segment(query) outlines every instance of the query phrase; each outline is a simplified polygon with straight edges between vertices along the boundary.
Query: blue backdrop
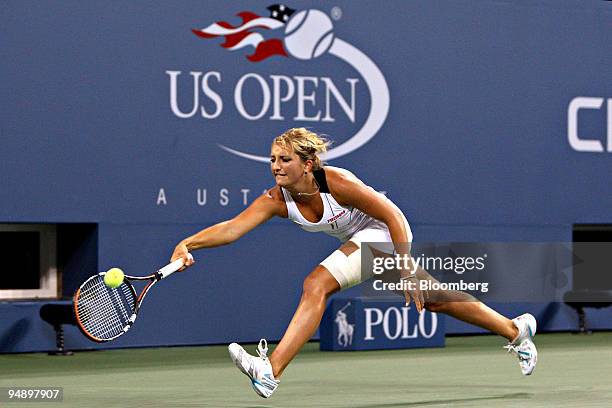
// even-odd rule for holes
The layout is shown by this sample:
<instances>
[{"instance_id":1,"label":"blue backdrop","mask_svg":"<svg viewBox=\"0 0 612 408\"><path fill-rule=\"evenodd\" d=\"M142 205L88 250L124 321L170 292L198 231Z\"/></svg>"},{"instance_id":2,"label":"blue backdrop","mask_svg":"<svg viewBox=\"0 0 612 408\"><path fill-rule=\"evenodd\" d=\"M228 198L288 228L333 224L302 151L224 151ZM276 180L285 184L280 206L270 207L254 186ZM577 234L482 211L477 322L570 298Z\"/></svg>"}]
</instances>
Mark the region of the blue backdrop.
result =
<instances>
[{"instance_id":1,"label":"blue backdrop","mask_svg":"<svg viewBox=\"0 0 612 408\"><path fill-rule=\"evenodd\" d=\"M1 134L0 222L97 223L97 270L117 265L136 275L166 263L176 242L206 226L234 216L273 182L267 165L221 148L266 157L271 139L290 127L306 126L330 136L337 147L358 145L328 162L351 170L369 185L386 192L407 215L418 241L570 241L572 223L611 223L612 194L610 189L612 120L612 3L601 1L389 1L379 4L338 0L334 3L299 1L286 5L296 10L291 20L272 25L267 1L186 1L179 4L109 2L98 4L69 1L52 3L8 2L2 9L0 81L2 85ZM194 344L280 338L297 303L303 277L338 244L330 238L304 234L286 220L273 220L232 246L197 252L196 267L161 284L149 298L137 326L115 345ZM19 325L14 305L2 304L0 329L8 336L1 352L51 348L51 330L40 333ZM579 139L601 141L604 152L576 151L569 142L571 118L576 118ZM255 63L246 57L264 50L244 42L277 45L287 55L272 55ZM86 268L63 274L66 295L94 271ZM575 317L561 307L562 319L550 317L551 329L567 329ZM599 108L568 109L576 97L592 98ZM261 17L248 32L237 13L246 11ZM203 38L191 32L201 30L223 34L216 38ZM225 40L237 42L234 51L220 46ZM448 331L468 330L449 321Z\"/></svg>"}]
</instances>

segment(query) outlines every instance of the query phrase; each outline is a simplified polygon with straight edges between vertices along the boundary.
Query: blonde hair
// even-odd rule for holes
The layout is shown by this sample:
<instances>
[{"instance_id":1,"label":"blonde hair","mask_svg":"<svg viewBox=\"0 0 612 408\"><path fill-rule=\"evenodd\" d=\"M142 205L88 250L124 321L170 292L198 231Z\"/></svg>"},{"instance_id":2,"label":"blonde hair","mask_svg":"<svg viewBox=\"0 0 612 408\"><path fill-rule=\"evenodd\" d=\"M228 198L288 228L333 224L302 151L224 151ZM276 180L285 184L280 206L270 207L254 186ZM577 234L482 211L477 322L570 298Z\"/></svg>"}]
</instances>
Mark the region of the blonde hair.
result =
<instances>
[{"instance_id":1,"label":"blonde hair","mask_svg":"<svg viewBox=\"0 0 612 408\"><path fill-rule=\"evenodd\" d=\"M314 132L302 127L303 128L292 128L286 131L282 134L274 139L273 144L277 144L286 149L295 152L302 161L313 160L313 171L321 168L323 164L318 155L327 151L327 147L330 145L330 141Z\"/></svg>"}]
</instances>

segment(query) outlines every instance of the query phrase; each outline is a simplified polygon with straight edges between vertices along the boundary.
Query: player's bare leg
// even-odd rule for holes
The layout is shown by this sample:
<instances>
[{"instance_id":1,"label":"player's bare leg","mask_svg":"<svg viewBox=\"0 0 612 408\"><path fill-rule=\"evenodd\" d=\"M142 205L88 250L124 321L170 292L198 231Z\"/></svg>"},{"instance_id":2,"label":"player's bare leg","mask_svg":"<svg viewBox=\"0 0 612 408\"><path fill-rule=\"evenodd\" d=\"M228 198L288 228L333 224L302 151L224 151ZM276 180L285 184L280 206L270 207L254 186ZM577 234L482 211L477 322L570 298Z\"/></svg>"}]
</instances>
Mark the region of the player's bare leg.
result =
<instances>
[{"instance_id":1,"label":"player's bare leg","mask_svg":"<svg viewBox=\"0 0 612 408\"><path fill-rule=\"evenodd\" d=\"M303 294L297 309L283 337L271 356L267 357L268 347L265 338L261 340L257 349L258 357L249 354L237 343L230 344L228 349L230 356L240 371L250 378L253 388L257 394L265 398L269 398L279 386L279 378L286 367L308 340L312 337L320 322L326 305L326 301L329 296L339 290L340 286L336 280L324 266L318 266L308 276L304 282Z\"/></svg>"},{"instance_id":2,"label":"player's bare leg","mask_svg":"<svg viewBox=\"0 0 612 408\"><path fill-rule=\"evenodd\" d=\"M325 309L327 298L341 289L340 285L330 272L324 267L319 264L304 281L302 297L295 313L283 337L270 357L275 377L279 378L287 366L303 346L314 334L321 321ZM348 241L338 249L347 256L359 249L355 243Z\"/></svg>"},{"instance_id":3,"label":"player's bare leg","mask_svg":"<svg viewBox=\"0 0 612 408\"><path fill-rule=\"evenodd\" d=\"M270 357L270 361L272 365L275 378L277 379L282 375L283 371L303 346L314 334L321 321L325 308L328 297L340 290L340 286L336 280L327 269L319 265L308 276L304 281L302 297L295 313L284 335L279 343Z\"/></svg>"},{"instance_id":4,"label":"player's bare leg","mask_svg":"<svg viewBox=\"0 0 612 408\"><path fill-rule=\"evenodd\" d=\"M240 371L250 378L253 388L257 394L265 398L269 398L279 386L279 378L287 366L303 346L313 335L320 323L325 309L327 299L334 293L340 290L340 285L330 272L323 266L319 265L310 273L304 281L302 297L295 313L282 339L268 359L267 355L268 349L266 340L262 339L257 348L258 357L249 354L237 343L230 344L228 348L230 356ZM359 248L355 243L347 242L339 250L347 256Z\"/></svg>"},{"instance_id":5,"label":"player's bare leg","mask_svg":"<svg viewBox=\"0 0 612 408\"><path fill-rule=\"evenodd\" d=\"M511 320L505 317L481 302L480 301L466 301L436 302L426 303L425 307L429 310L438 313L444 313L460 320L488 330L504 337L510 341L516 338L519 332L518 329Z\"/></svg>"},{"instance_id":6,"label":"player's bare leg","mask_svg":"<svg viewBox=\"0 0 612 408\"><path fill-rule=\"evenodd\" d=\"M518 330L512 321L497 312L467 293L458 291L428 291L425 296L426 301L425 308L430 311L438 313L444 313L460 320L488 330L504 337L511 341L518 335ZM422 268L418 267L417 272L417 277L421 280L429 280L433 282L439 282Z\"/></svg>"},{"instance_id":7,"label":"player's bare leg","mask_svg":"<svg viewBox=\"0 0 612 408\"><path fill-rule=\"evenodd\" d=\"M510 352L516 353L521 370L524 375L531 375L537 363L537 350L532 339L536 332L537 323L534 317L528 313L511 320L501 315L481 302L472 300L465 301L437 302L426 303L426 307L429 311L444 313L471 324L487 329L508 339L509 343L505 348ZM447 295L458 296L455 292Z\"/></svg>"},{"instance_id":8,"label":"player's bare leg","mask_svg":"<svg viewBox=\"0 0 612 408\"><path fill-rule=\"evenodd\" d=\"M428 292L430 300L425 302L425 306L428 310L446 314L471 324L487 329L508 339L509 343L505 348L510 352L517 355L522 373L531 376L537 363L537 349L533 341L537 328L536 319L530 314L526 313L511 320L505 317L468 294L463 292L453 291ZM423 279L433 279L425 270L420 270L416 273Z\"/></svg>"}]
</instances>

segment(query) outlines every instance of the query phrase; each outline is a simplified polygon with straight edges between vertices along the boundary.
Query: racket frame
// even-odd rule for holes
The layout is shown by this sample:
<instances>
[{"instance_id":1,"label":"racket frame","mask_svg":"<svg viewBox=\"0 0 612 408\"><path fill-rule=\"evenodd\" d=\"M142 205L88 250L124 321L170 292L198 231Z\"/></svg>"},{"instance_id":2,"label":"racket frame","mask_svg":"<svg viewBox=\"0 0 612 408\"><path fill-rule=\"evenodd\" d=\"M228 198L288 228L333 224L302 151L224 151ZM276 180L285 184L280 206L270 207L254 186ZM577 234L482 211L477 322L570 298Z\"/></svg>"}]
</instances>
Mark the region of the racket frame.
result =
<instances>
[{"instance_id":1,"label":"racket frame","mask_svg":"<svg viewBox=\"0 0 612 408\"><path fill-rule=\"evenodd\" d=\"M101 272L88 278L77 290L73 298L73 308L77 325L82 333L89 339L99 343L103 343L111 341L123 335L131 328L135 321L138 314L144 298L152 286L161 280L170 276L184 266L184 262L182 257L167 265L148 276L140 276L124 275L123 285L125 284L132 294L135 300L132 313L122 331L115 336L105 339L94 336L86 330L81 321L78 310L78 299L82 288L90 281L99 277L103 278L106 272ZM145 281L150 280L142 290L138 296L136 290L132 284L132 281ZM190 253L188 258L193 259Z\"/></svg>"}]
</instances>

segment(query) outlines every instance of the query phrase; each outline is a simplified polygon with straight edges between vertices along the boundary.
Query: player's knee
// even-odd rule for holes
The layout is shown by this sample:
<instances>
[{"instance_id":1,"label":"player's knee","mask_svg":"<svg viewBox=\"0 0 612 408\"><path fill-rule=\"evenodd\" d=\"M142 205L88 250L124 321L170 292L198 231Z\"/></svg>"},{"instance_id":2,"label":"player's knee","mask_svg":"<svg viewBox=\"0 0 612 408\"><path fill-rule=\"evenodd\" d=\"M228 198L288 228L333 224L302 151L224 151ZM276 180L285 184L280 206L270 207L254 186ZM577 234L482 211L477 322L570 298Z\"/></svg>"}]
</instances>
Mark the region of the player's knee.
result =
<instances>
[{"instance_id":1,"label":"player's knee","mask_svg":"<svg viewBox=\"0 0 612 408\"><path fill-rule=\"evenodd\" d=\"M303 285L303 296L323 297L327 296L327 292L325 286L322 281L315 276L310 275L305 278Z\"/></svg>"}]
</instances>

